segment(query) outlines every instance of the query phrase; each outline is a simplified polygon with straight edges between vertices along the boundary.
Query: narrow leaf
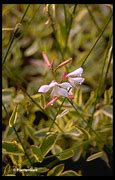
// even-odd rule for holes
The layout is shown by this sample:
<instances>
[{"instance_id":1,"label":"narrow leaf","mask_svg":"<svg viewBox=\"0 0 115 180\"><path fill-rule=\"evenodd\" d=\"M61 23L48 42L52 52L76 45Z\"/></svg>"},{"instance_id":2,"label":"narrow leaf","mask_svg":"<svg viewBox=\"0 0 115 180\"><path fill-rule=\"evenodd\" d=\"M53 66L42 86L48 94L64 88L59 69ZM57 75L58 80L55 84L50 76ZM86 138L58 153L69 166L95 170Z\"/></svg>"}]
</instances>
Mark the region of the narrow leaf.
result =
<instances>
[{"instance_id":1,"label":"narrow leaf","mask_svg":"<svg viewBox=\"0 0 115 180\"><path fill-rule=\"evenodd\" d=\"M72 58L69 58L69 59L63 62L56 67L55 71L59 68L71 62Z\"/></svg>"},{"instance_id":2,"label":"narrow leaf","mask_svg":"<svg viewBox=\"0 0 115 180\"><path fill-rule=\"evenodd\" d=\"M9 120L9 126L11 127L15 124L17 117L17 111L18 105L16 105Z\"/></svg>"},{"instance_id":3,"label":"narrow leaf","mask_svg":"<svg viewBox=\"0 0 115 180\"><path fill-rule=\"evenodd\" d=\"M103 155L103 152L99 152L97 153L96 153L90 156L85 160L87 161L91 161L100 157Z\"/></svg>"},{"instance_id":4,"label":"narrow leaf","mask_svg":"<svg viewBox=\"0 0 115 180\"><path fill-rule=\"evenodd\" d=\"M33 155L38 162L42 162L43 159L41 150L40 149L38 146L32 145L31 148Z\"/></svg>"},{"instance_id":5,"label":"narrow leaf","mask_svg":"<svg viewBox=\"0 0 115 180\"><path fill-rule=\"evenodd\" d=\"M66 115L69 111L69 109L66 109L55 118L58 119L59 119Z\"/></svg>"},{"instance_id":6,"label":"narrow leaf","mask_svg":"<svg viewBox=\"0 0 115 180\"><path fill-rule=\"evenodd\" d=\"M55 134L51 134L53 135L49 135L44 139L42 144L41 145L40 149L42 153L43 156L45 156L52 148L56 141L56 139L57 135Z\"/></svg>"},{"instance_id":7,"label":"narrow leaf","mask_svg":"<svg viewBox=\"0 0 115 180\"><path fill-rule=\"evenodd\" d=\"M100 110L104 113L102 114L104 114L112 119L113 117L113 107L111 105L107 105L105 106Z\"/></svg>"},{"instance_id":8,"label":"narrow leaf","mask_svg":"<svg viewBox=\"0 0 115 180\"><path fill-rule=\"evenodd\" d=\"M20 155L24 155L24 152L20 144L15 141L12 142L4 141L3 140L2 145L3 153L8 154Z\"/></svg>"},{"instance_id":9,"label":"narrow leaf","mask_svg":"<svg viewBox=\"0 0 115 180\"><path fill-rule=\"evenodd\" d=\"M74 151L72 150L66 150L64 151L57 156L60 160L65 160L70 158L74 155Z\"/></svg>"},{"instance_id":10,"label":"narrow leaf","mask_svg":"<svg viewBox=\"0 0 115 180\"><path fill-rule=\"evenodd\" d=\"M64 164L60 164L56 166L47 173L47 176L59 176L64 169Z\"/></svg>"},{"instance_id":11,"label":"narrow leaf","mask_svg":"<svg viewBox=\"0 0 115 180\"><path fill-rule=\"evenodd\" d=\"M76 172L72 170L67 170L69 171L65 171L60 175L63 176L82 176Z\"/></svg>"}]
</instances>

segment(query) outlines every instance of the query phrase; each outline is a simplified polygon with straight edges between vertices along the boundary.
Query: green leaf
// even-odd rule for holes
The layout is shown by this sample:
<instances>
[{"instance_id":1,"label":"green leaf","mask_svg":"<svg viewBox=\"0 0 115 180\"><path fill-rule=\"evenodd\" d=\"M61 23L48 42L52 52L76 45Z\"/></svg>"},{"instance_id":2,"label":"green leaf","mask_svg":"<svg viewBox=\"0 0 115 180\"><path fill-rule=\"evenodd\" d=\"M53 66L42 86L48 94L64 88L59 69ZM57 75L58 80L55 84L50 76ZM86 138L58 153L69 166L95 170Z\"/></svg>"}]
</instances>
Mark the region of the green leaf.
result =
<instances>
[{"instance_id":1,"label":"green leaf","mask_svg":"<svg viewBox=\"0 0 115 180\"><path fill-rule=\"evenodd\" d=\"M90 109L92 105L95 101L96 95L95 97L95 93L96 92L92 91L89 98L88 99L88 100L85 105L84 110L84 112L86 112Z\"/></svg>"},{"instance_id":2,"label":"green leaf","mask_svg":"<svg viewBox=\"0 0 115 180\"><path fill-rule=\"evenodd\" d=\"M100 110L104 113L102 114L104 114L112 119L113 117L113 106L111 105L107 105L105 106Z\"/></svg>"},{"instance_id":3,"label":"green leaf","mask_svg":"<svg viewBox=\"0 0 115 180\"><path fill-rule=\"evenodd\" d=\"M103 155L103 152L99 152L97 153L96 153L90 156L85 160L87 161L91 161L100 157Z\"/></svg>"},{"instance_id":4,"label":"green leaf","mask_svg":"<svg viewBox=\"0 0 115 180\"><path fill-rule=\"evenodd\" d=\"M42 153L43 158L52 148L56 141L57 135L55 134L51 134L53 135L48 135L43 141L41 145L40 149Z\"/></svg>"},{"instance_id":5,"label":"green leaf","mask_svg":"<svg viewBox=\"0 0 115 180\"><path fill-rule=\"evenodd\" d=\"M3 177L4 176L8 175L6 174L10 172L10 168L11 168L9 164L7 164L4 169Z\"/></svg>"},{"instance_id":6,"label":"green leaf","mask_svg":"<svg viewBox=\"0 0 115 180\"><path fill-rule=\"evenodd\" d=\"M41 94L37 94L39 93L35 94L31 96L33 100L37 100L35 101L40 100L41 96Z\"/></svg>"},{"instance_id":7,"label":"green leaf","mask_svg":"<svg viewBox=\"0 0 115 180\"><path fill-rule=\"evenodd\" d=\"M7 89L3 89L2 92L2 99L4 103L8 103L11 102L12 98L15 94L15 88L5 88Z\"/></svg>"},{"instance_id":8,"label":"green leaf","mask_svg":"<svg viewBox=\"0 0 115 180\"><path fill-rule=\"evenodd\" d=\"M38 138L42 137L45 137L47 133L49 128L43 128L37 131L34 130L34 135L40 137Z\"/></svg>"},{"instance_id":9,"label":"green leaf","mask_svg":"<svg viewBox=\"0 0 115 180\"><path fill-rule=\"evenodd\" d=\"M111 104L112 100L113 88L111 86L108 91L107 89L104 94L104 104Z\"/></svg>"},{"instance_id":10,"label":"green leaf","mask_svg":"<svg viewBox=\"0 0 115 180\"><path fill-rule=\"evenodd\" d=\"M84 128L77 126L75 127L77 128L86 135L89 140L91 137L88 131L87 132Z\"/></svg>"},{"instance_id":11,"label":"green leaf","mask_svg":"<svg viewBox=\"0 0 115 180\"><path fill-rule=\"evenodd\" d=\"M78 161L81 156L82 152L83 152L83 148L81 147L80 147L76 149L74 153L74 156L72 157L73 161L76 161L74 162Z\"/></svg>"},{"instance_id":12,"label":"green leaf","mask_svg":"<svg viewBox=\"0 0 115 180\"><path fill-rule=\"evenodd\" d=\"M60 175L63 176L82 176L76 172L72 170L67 170L69 171L65 171Z\"/></svg>"},{"instance_id":13,"label":"green leaf","mask_svg":"<svg viewBox=\"0 0 115 180\"><path fill-rule=\"evenodd\" d=\"M17 111L18 105L16 105L9 120L9 126L11 127L15 124L17 117Z\"/></svg>"},{"instance_id":14,"label":"green leaf","mask_svg":"<svg viewBox=\"0 0 115 180\"><path fill-rule=\"evenodd\" d=\"M39 147L34 145L31 146L32 153L35 158L38 162L42 162L43 160L42 152L41 151Z\"/></svg>"},{"instance_id":15,"label":"green leaf","mask_svg":"<svg viewBox=\"0 0 115 180\"><path fill-rule=\"evenodd\" d=\"M40 168L36 168L38 173L44 173L48 171L49 169L45 167L38 167Z\"/></svg>"},{"instance_id":16,"label":"green leaf","mask_svg":"<svg viewBox=\"0 0 115 180\"><path fill-rule=\"evenodd\" d=\"M4 175L7 176L17 176L14 174L6 174L8 175Z\"/></svg>"},{"instance_id":17,"label":"green leaf","mask_svg":"<svg viewBox=\"0 0 115 180\"><path fill-rule=\"evenodd\" d=\"M24 152L20 144L15 141L11 142L5 141L2 142L3 153L8 154L20 155L24 155Z\"/></svg>"},{"instance_id":18,"label":"green leaf","mask_svg":"<svg viewBox=\"0 0 115 180\"><path fill-rule=\"evenodd\" d=\"M69 109L65 109L62 113L58 114L59 115L55 118L58 119L59 119L66 115L69 111Z\"/></svg>"},{"instance_id":19,"label":"green leaf","mask_svg":"<svg viewBox=\"0 0 115 180\"><path fill-rule=\"evenodd\" d=\"M47 173L47 176L59 176L64 169L64 164L61 164L56 166Z\"/></svg>"},{"instance_id":20,"label":"green leaf","mask_svg":"<svg viewBox=\"0 0 115 180\"><path fill-rule=\"evenodd\" d=\"M52 149L52 153L55 154L57 154L63 151L63 149L58 145L54 145Z\"/></svg>"},{"instance_id":21,"label":"green leaf","mask_svg":"<svg viewBox=\"0 0 115 180\"><path fill-rule=\"evenodd\" d=\"M69 149L70 150L66 150L61 153L57 156L60 160L65 160L70 158L74 155L74 151Z\"/></svg>"},{"instance_id":22,"label":"green leaf","mask_svg":"<svg viewBox=\"0 0 115 180\"><path fill-rule=\"evenodd\" d=\"M24 95L23 94L19 94L14 98L16 99L13 99L14 104L15 103L19 103L23 101L24 99Z\"/></svg>"},{"instance_id":23,"label":"green leaf","mask_svg":"<svg viewBox=\"0 0 115 180\"><path fill-rule=\"evenodd\" d=\"M82 106L83 101L82 100L82 92L80 88L78 88L75 93L74 100L74 101L77 105Z\"/></svg>"},{"instance_id":24,"label":"green leaf","mask_svg":"<svg viewBox=\"0 0 115 180\"><path fill-rule=\"evenodd\" d=\"M28 47L30 48L27 48L24 54L26 57L31 56L37 52L38 50L38 44L36 40L31 46Z\"/></svg>"}]
</instances>

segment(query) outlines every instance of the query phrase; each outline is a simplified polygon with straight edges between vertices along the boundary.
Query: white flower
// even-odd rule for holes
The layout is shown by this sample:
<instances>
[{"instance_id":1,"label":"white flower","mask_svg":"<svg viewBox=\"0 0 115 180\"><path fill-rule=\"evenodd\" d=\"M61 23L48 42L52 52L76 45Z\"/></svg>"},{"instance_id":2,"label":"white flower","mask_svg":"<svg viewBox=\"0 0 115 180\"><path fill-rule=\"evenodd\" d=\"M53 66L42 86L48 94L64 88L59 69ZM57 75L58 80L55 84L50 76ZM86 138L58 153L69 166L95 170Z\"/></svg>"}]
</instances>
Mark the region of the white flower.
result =
<instances>
[{"instance_id":1,"label":"white flower","mask_svg":"<svg viewBox=\"0 0 115 180\"><path fill-rule=\"evenodd\" d=\"M66 75L66 77L67 77L70 84L74 87L75 87L77 83L80 84L82 84L84 80L85 79L81 77L81 76L83 72L83 68L81 67L76 70Z\"/></svg>"},{"instance_id":2,"label":"white flower","mask_svg":"<svg viewBox=\"0 0 115 180\"><path fill-rule=\"evenodd\" d=\"M66 82L58 84L56 81L52 81L49 85L44 85L39 88L38 92L42 93L46 93L47 92L51 89L52 89L51 93L51 97L57 97L61 96L68 97L70 95L72 95L72 91L70 90L72 87L73 86L69 84L71 83Z\"/></svg>"}]
</instances>

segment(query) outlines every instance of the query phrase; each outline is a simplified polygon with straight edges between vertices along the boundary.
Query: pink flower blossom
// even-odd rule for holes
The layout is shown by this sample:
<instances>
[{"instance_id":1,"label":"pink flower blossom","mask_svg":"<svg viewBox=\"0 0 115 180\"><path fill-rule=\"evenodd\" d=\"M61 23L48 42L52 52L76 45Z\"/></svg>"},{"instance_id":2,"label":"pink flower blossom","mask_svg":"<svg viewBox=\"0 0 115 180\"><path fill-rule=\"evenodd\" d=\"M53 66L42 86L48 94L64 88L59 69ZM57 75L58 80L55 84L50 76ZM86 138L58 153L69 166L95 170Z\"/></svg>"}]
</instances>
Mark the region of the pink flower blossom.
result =
<instances>
[{"instance_id":1,"label":"pink flower blossom","mask_svg":"<svg viewBox=\"0 0 115 180\"><path fill-rule=\"evenodd\" d=\"M70 95L72 95L72 90L71 92L72 85L69 85L71 84L67 82L59 83L55 82L57 81L53 81L48 85L44 85L39 88L38 92L43 93L45 93L49 91L50 89L51 91L51 95L50 93L51 97L61 97L59 96L68 97Z\"/></svg>"},{"instance_id":2,"label":"pink flower blossom","mask_svg":"<svg viewBox=\"0 0 115 180\"><path fill-rule=\"evenodd\" d=\"M82 82L83 84L84 78L81 77L81 76L83 72L83 68L81 67L76 70L66 75L66 77L67 77L69 82L72 86L73 87L77 86L76 85L76 84L80 84L81 86Z\"/></svg>"}]
</instances>

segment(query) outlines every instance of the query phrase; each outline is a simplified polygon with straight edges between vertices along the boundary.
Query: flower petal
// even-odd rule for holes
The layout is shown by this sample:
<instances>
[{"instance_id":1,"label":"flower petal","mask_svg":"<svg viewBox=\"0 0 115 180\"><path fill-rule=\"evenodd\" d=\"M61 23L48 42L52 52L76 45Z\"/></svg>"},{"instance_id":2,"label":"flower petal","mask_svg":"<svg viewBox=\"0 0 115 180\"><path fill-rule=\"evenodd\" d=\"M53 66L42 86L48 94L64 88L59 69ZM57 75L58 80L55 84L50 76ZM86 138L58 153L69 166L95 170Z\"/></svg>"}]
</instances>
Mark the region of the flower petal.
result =
<instances>
[{"instance_id":1,"label":"flower petal","mask_svg":"<svg viewBox=\"0 0 115 180\"><path fill-rule=\"evenodd\" d=\"M58 85L63 88L68 90L72 87L70 83L66 82L65 82L58 84Z\"/></svg>"},{"instance_id":2,"label":"flower petal","mask_svg":"<svg viewBox=\"0 0 115 180\"><path fill-rule=\"evenodd\" d=\"M61 96L68 97L68 93L67 90L64 89L57 86L55 86L52 91L51 94L52 97L57 97Z\"/></svg>"},{"instance_id":3,"label":"flower petal","mask_svg":"<svg viewBox=\"0 0 115 180\"><path fill-rule=\"evenodd\" d=\"M74 87L76 86L76 82L77 83L81 85L83 83L84 79L85 78L80 77L74 78L69 77L68 79L71 85Z\"/></svg>"},{"instance_id":4,"label":"flower petal","mask_svg":"<svg viewBox=\"0 0 115 180\"><path fill-rule=\"evenodd\" d=\"M81 67L76 70L68 74L67 73L67 77L74 76L81 76L81 75L83 72L83 68Z\"/></svg>"},{"instance_id":5,"label":"flower petal","mask_svg":"<svg viewBox=\"0 0 115 180\"><path fill-rule=\"evenodd\" d=\"M48 85L44 85L40 87L38 91L38 92L43 93L45 93L49 91L51 87Z\"/></svg>"},{"instance_id":6,"label":"flower petal","mask_svg":"<svg viewBox=\"0 0 115 180\"><path fill-rule=\"evenodd\" d=\"M50 88L56 86L54 85L58 85L59 84L55 81L53 81L49 84Z\"/></svg>"}]
</instances>

